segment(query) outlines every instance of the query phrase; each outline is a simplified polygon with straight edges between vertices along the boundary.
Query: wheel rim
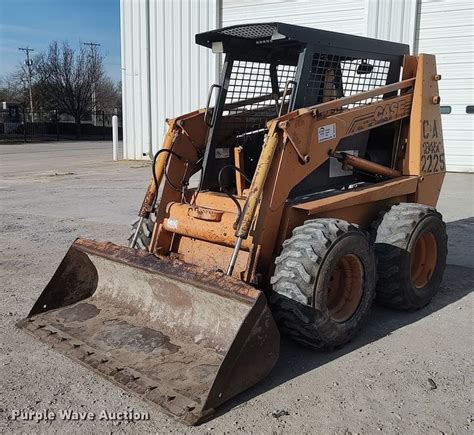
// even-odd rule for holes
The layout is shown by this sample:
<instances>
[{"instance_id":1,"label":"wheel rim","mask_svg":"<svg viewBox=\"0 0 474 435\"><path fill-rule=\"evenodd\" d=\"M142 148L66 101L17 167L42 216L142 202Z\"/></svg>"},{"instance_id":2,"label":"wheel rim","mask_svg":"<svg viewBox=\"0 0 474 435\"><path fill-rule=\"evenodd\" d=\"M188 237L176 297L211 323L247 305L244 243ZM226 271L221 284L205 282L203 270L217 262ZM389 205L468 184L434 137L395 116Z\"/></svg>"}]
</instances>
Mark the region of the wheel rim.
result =
<instances>
[{"instance_id":1,"label":"wheel rim","mask_svg":"<svg viewBox=\"0 0 474 435\"><path fill-rule=\"evenodd\" d=\"M436 266L438 251L436 239L432 232L425 232L417 239L411 257L411 279L416 288L421 288L426 286L431 278Z\"/></svg>"},{"instance_id":2,"label":"wheel rim","mask_svg":"<svg viewBox=\"0 0 474 435\"><path fill-rule=\"evenodd\" d=\"M364 279L364 269L361 261L356 255L348 254L339 259L331 275L328 287L327 303L327 307L329 315L333 320L340 323L350 319L357 309L362 298Z\"/></svg>"}]
</instances>

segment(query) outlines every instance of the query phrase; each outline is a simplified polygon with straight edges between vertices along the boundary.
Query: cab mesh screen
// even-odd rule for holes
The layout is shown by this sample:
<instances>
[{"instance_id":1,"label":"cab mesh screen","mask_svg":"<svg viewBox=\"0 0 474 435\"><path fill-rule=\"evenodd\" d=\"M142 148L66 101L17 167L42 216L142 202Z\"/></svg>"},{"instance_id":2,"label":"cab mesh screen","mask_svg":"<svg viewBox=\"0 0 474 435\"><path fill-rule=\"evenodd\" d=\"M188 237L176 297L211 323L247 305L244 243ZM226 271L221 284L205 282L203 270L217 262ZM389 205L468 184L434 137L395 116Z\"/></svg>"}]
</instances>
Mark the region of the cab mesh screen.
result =
<instances>
[{"instance_id":1,"label":"cab mesh screen","mask_svg":"<svg viewBox=\"0 0 474 435\"><path fill-rule=\"evenodd\" d=\"M222 119L221 128L225 130L225 136L231 136L243 140L246 135L259 133L265 130L267 121L277 117L281 105L287 106L291 96L291 91L283 95L284 88L289 81L294 79L297 66L289 65L272 65L268 63L263 63L244 61L234 61L229 81Z\"/></svg>"},{"instance_id":2,"label":"cab mesh screen","mask_svg":"<svg viewBox=\"0 0 474 435\"><path fill-rule=\"evenodd\" d=\"M357 59L340 56L315 53L313 57L310 73L305 94L305 102L304 106L309 106L367 91L387 84L387 79L390 67L390 62L376 59ZM345 108L350 108L371 103L382 99L384 95L381 95L359 101L359 102L342 106Z\"/></svg>"}]
</instances>

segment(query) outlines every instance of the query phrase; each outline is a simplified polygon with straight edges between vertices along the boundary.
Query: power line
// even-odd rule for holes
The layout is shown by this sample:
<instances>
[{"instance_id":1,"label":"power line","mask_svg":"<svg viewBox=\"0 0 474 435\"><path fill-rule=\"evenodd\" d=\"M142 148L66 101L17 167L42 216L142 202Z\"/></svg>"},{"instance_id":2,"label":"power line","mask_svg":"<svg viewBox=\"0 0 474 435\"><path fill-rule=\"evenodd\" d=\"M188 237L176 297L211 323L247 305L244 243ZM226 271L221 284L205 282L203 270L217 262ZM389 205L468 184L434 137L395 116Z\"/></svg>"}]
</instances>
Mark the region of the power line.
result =
<instances>
[{"instance_id":1,"label":"power line","mask_svg":"<svg viewBox=\"0 0 474 435\"><path fill-rule=\"evenodd\" d=\"M31 48L27 46L28 47L19 47L18 49L22 51L26 52L27 59L29 59L29 52L31 52L35 50Z\"/></svg>"},{"instance_id":2,"label":"power line","mask_svg":"<svg viewBox=\"0 0 474 435\"><path fill-rule=\"evenodd\" d=\"M95 49L95 48L101 46L101 44L100 43L96 43L91 41L89 42L83 42L83 45L86 45L90 47L92 53Z\"/></svg>"}]
</instances>

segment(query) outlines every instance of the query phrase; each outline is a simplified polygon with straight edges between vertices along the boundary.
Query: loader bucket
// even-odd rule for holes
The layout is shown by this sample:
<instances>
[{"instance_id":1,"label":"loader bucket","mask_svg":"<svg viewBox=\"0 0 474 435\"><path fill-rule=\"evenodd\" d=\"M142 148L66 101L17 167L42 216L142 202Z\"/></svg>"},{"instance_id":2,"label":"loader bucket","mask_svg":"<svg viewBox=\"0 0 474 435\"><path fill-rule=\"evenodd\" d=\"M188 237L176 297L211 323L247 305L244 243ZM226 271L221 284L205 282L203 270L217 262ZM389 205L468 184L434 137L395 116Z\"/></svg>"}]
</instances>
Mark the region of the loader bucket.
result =
<instances>
[{"instance_id":1,"label":"loader bucket","mask_svg":"<svg viewBox=\"0 0 474 435\"><path fill-rule=\"evenodd\" d=\"M212 272L172 259L160 259L148 252L78 238L73 244L26 319L20 321L18 325L61 353L90 368L124 388L158 405L187 424L194 425L210 417L217 406L253 385L267 375L276 362L279 352L279 335L263 293L242 282L217 272Z\"/></svg>"}]
</instances>

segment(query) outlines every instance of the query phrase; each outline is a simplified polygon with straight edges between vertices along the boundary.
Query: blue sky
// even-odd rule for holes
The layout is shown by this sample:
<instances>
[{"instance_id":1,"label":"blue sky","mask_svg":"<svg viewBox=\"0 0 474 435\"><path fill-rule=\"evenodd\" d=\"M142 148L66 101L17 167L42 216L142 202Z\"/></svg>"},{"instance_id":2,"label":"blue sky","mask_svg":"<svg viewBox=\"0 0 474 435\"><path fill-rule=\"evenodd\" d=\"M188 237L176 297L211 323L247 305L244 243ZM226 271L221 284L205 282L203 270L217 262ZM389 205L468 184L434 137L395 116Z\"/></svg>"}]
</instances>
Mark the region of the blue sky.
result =
<instances>
[{"instance_id":1,"label":"blue sky","mask_svg":"<svg viewBox=\"0 0 474 435\"><path fill-rule=\"evenodd\" d=\"M108 74L116 81L120 80L120 33L119 0L0 0L0 77L14 70L16 65L24 58L24 53L17 48L27 46L36 49L34 54L44 50L52 40L62 41L66 40L74 47L78 47L81 42L92 41L100 43L102 52L106 55L105 62L105 68Z\"/></svg>"}]
</instances>

